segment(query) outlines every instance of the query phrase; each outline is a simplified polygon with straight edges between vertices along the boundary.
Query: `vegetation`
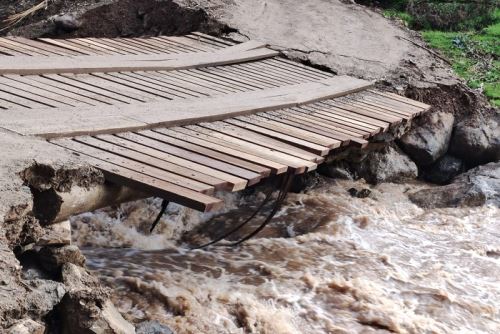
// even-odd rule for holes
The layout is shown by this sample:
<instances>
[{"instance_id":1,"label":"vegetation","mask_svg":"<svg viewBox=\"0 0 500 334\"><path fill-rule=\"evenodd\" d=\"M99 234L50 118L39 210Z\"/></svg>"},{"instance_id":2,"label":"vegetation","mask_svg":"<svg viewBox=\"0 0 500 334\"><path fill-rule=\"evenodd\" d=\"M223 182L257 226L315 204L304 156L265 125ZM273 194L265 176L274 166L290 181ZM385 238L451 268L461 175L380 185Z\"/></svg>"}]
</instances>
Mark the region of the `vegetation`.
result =
<instances>
[{"instance_id":1,"label":"vegetation","mask_svg":"<svg viewBox=\"0 0 500 334\"><path fill-rule=\"evenodd\" d=\"M432 47L440 50L451 62L454 69L458 75L465 79L470 87L482 90L494 105L500 106L500 0L450 1L408 0L380 0L376 2L384 9L384 14L389 17L400 19L408 26L413 29L421 30L424 40ZM366 0L361 2L366 4L374 2Z\"/></svg>"}]
</instances>

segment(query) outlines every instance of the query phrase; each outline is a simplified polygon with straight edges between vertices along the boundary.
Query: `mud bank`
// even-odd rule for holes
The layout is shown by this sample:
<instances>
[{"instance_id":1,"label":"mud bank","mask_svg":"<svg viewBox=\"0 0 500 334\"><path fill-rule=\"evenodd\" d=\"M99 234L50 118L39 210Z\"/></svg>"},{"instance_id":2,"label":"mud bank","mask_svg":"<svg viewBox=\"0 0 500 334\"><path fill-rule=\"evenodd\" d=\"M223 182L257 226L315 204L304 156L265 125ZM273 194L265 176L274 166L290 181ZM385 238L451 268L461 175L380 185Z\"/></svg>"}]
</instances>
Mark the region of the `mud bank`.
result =
<instances>
[{"instance_id":1,"label":"mud bank","mask_svg":"<svg viewBox=\"0 0 500 334\"><path fill-rule=\"evenodd\" d=\"M210 303L185 302L183 294L168 292L179 287L179 279L169 281L159 277L151 291L162 296L161 302L149 300L152 293L142 293L143 280L142 273L153 271L153 275L170 275L135 264L148 253L131 257L133 275L119 273L129 267L112 261L113 251L97 249L106 246L145 248L149 244L158 249L176 247L185 242L196 243L213 238L221 223L175 207L153 237L145 233L158 208L158 203L150 199L123 207L73 219L73 237L79 245L95 247L84 252L91 258L90 266L104 279L106 286L120 291L113 294L85 269L84 257L77 248L70 246L68 223L50 224L67 218L73 205L81 206L82 211L92 211L118 196L123 200L139 196L126 190L106 187L100 173L82 164L77 157L42 141L0 131L2 154L0 161L0 221L2 228L0 239L0 259L5 266L0 275L0 327L32 333L45 331L52 333L133 332L133 327L123 320L109 301L118 302L119 310L136 325L145 320L175 319L163 322L180 332L217 330L210 324L227 316L240 332L294 332L306 327L312 333L352 329L361 331L367 326L375 330L407 332L418 329L443 331L452 330L461 323L439 323L417 317L418 311L414 311L410 322L390 318L377 318L377 308L366 309L364 318L340 323L329 315L314 311L314 303L321 305L333 302L353 304L363 284L379 284L374 290L388 289L377 303L386 303L390 295L403 296L408 286L403 285L385 286L367 273L359 273L360 286L354 286L348 269L338 281L321 272L317 277L304 277L303 284L290 283L290 289L332 290L328 300L319 300L321 293L314 293L313 302L302 311L318 322L318 328L308 327L310 322L288 325L293 317L279 296L266 293L273 283L261 289L263 297L254 307L228 295L230 290L217 295L223 300L229 297L231 307L203 320L204 324L189 324L198 313L209 312ZM290 0L256 1L203 0L151 1L141 0L71 1L53 0L48 6L5 33L30 37L50 36L54 37L91 36L103 37L181 34L196 30L238 40L255 39L268 43L289 57L331 72L376 80L378 87L434 105L433 115L379 137L364 151L346 150L333 157L321 172L333 178L365 179L373 183L402 182L438 173L444 184L450 183L459 174L479 164L499 160L499 111L491 108L481 94L466 87L443 61L417 45L424 45L417 35L365 7L340 1L317 0L298 3ZM284 241L301 249L302 239L317 237L318 244L307 244L324 257L344 246L356 252L356 243L340 244L321 250L337 229L350 228L345 222L331 217L343 209L331 198L312 205L306 196L293 195L287 205L291 207L298 200L297 210L307 211L314 207L315 214L290 228L289 221L296 219L286 215L247 248L263 266L247 269L272 278L275 265L279 271L278 259L258 259L263 253L256 248L283 247L266 237L315 233ZM471 316L476 329L492 333L499 308L488 301L477 307L481 309L489 305L490 319ZM358 257L346 252L341 260L327 264L318 261L309 267L298 267L292 273L306 272L314 266L324 265L334 272L353 264ZM6 15L26 9L39 1L0 2L0 13ZM428 308L439 307L454 299L432 289ZM264 315L268 310L261 300L278 301L270 314L276 315L282 329L274 326ZM225 270L233 264L213 258L209 271ZM485 216L498 215L498 211L484 207L462 212L467 218L485 209ZM354 188L356 196L372 186L356 183L342 185L343 189ZM318 179L313 177L298 181L296 191L304 191L304 185L314 185ZM165 261L173 268L185 258L167 253ZM192 285L201 284L194 273L171 270L173 275L193 274ZM460 166L451 170L443 160L451 158ZM155 308L152 316L144 316L150 301ZM130 291L134 292L134 302L121 298ZM365 219L353 217L355 224L363 225ZM257 195L248 206L248 210L260 200ZM377 198L371 198L370 208L375 210ZM420 183L418 190L436 187ZM108 265L118 271L112 273L102 268ZM218 255L236 256L231 250ZM112 218L116 224L99 224ZM238 293L249 293L251 284ZM115 241L126 234L127 242ZM435 239L425 239L431 248ZM238 203L238 198L228 198L229 202ZM81 200L82 194L94 201ZM420 273L408 271L405 277ZM492 245L499 241L493 234ZM490 233L490 225L481 233ZM482 252L497 254L495 249ZM210 253L201 253L203 257L210 258ZM467 230L467 220L460 225ZM324 233L317 236L315 227ZM457 312L468 312L460 306ZM401 296L402 304L409 301Z\"/></svg>"}]
</instances>

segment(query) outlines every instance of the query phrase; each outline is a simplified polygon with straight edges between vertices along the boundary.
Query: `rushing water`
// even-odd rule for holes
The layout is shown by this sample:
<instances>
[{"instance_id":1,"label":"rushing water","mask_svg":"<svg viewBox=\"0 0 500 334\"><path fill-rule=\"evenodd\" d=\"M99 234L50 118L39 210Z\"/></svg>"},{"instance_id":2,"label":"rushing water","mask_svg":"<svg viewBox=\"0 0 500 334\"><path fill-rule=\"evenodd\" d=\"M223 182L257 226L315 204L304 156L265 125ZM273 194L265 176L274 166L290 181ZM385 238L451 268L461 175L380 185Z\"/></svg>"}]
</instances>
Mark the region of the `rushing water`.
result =
<instances>
[{"instance_id":1,"label":"rushing water","mask_svg":"<svg viewBox=\"0 0 500 334\"><path fill-rule=\"evenodd\" d=\"M266 333L270 334L319 333L500 333L500 209L492 206L476 208L423 210L412 204L405 194L419 188L421 184L404 185L384 184L371 188L373 194L368 198L352 198L346 190L352 187L369 187L359 182L347 181L336 182L322 179L315 187L302 194L291 194L270 227L266 228L259 236L236 248L218 246L203 250L189 250L187 243L200 243L216 236L222 227L234 226L236 218L248 215L251 208L228 212L218 219L198 215L192 211L175 207L163 220L159 229L152 236L146 232L158 209L160 202L151 200L124 205L117 210L74 217L75 239L85 250L89 266L113 292L113 302L127 319L136 323L146 320L156 320L169 326L177 333ZM245 198L228 198L231 207L259 202L263 195L256 193ZM183 231L202 223L204 234L192 233L180 239Z\"/></svg>"}]
</instances>

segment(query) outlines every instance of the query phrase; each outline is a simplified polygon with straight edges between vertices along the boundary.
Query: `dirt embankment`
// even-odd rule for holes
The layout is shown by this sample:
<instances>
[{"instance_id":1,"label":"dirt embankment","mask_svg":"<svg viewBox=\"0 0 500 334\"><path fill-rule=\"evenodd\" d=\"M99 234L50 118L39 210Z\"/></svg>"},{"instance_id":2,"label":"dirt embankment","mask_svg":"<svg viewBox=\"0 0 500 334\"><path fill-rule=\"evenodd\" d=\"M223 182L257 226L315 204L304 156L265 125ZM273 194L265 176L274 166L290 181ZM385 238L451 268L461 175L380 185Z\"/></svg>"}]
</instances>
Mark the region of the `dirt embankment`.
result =
<instances>
[{"instance_id":1,"label":"dirt embankment","mask_svg":"<svg viewBox=\"0 0 500 334\"><path fill-rule=\"evenodd\" d=\"M416 34L388 20L372 10L347 1L333 0L296 1L290 0L247 1L243 0L113 0L79 1L51 0L46 7L3 33L32 37L47 36L97 36L106 37L188 33L196 30L240 40L255 39L268 43L291 58L333 72L377 81L378 87L433 104L435 116L417 121L411 129L405 127L379 139L365 152L345 151L326 173L363 177L378 182L439 173L448 183L455 174L475 165L498 159L498 112L490 107L482 95L466 87L452 72L448 64L425 48ZM107 301L107 292L86 272L80 252L67 245L69 238L60 237L58 243L47 245L47 240L55 240L53 227L44 225L36 213L40 202L34 203L34 195L42 192L69 191L75 184L84 188L103 183L102 174L79 164L78 158L38 140L22 138L12 133L0 132L1 157L0 162L0 261L4 264L0 274L0 328L12 327L24 333L53 332L83 333L104 331L118 333L130 331L130 326L123 322ZM26 9L40 1L27 0L18 2L0 1L0 15L6 16ZM459 169L446 170L445 158L461 164Z\"/></svg>"}]
</instances>

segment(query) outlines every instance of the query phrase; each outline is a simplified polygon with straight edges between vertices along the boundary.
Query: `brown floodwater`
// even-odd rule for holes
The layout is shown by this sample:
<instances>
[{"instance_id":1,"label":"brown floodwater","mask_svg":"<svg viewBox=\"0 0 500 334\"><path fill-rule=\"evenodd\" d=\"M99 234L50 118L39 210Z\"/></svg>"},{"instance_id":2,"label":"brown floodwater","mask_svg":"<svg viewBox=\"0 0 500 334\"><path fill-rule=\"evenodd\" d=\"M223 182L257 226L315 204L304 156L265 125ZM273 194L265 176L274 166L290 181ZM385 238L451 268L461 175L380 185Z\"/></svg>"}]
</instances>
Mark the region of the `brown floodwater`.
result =
<instances>
[{"instance_id":1,"label":"brown floodwater","mask_svg":"<svg viewBox=\"0 0 500 334\"><path fill-rule=\"evenodd\" d=\"M118 208L73 217L74 241L84 248L88 266L112 291L112 300L126 319L136 323L146 320L156 320L167 325L177 333L264 333L269 334L322 333L500 333L500 209L492 205L476 208L442 209L424 210L412 204L405 195L426 185L417 183L403 185L387 183L372 187L358 181L336 181L321 179L316 186L300 194L290 194L270 226L255 238L237 247L217 246L202 250L190 250L189 245L209 241L250 213L264 196L258 191L243 197L227 195L228 211L220 216L201 215L189 209L171 206L157 230L151 236L147 231L159 208L160 201L151 199L122 205ZM346 190L352 187L372 189L369 198L352 198ZM236 235L235 240L256 227L262 216L253 225Z\"/></svg>"}]
</instances>

